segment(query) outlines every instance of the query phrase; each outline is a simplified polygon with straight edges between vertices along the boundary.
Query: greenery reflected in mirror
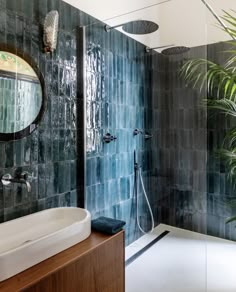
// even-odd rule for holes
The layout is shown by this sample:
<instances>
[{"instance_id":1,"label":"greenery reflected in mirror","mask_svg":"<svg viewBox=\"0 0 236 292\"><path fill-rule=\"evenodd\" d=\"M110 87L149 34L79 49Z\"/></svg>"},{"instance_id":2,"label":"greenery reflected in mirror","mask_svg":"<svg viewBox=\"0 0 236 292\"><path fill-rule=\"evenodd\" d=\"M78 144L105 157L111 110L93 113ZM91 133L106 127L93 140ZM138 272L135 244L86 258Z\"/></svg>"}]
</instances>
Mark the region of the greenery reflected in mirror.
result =
<instances>
[{"instance_id":1,"label":"greenery reflected in mirror","mask_svg":"<svg viewBox=\"0 0 236 292\"><path fill-rule=\"evenodd\" d=\"M41 110L43 102L43 90L38 76L35 71L25 60L18 56L7 51L0 50L0 134L10 134L19 133L28 127L32 128L28 132L30 133L36 126L31 124L36 120Z\"/></svg>"}]
</instances>

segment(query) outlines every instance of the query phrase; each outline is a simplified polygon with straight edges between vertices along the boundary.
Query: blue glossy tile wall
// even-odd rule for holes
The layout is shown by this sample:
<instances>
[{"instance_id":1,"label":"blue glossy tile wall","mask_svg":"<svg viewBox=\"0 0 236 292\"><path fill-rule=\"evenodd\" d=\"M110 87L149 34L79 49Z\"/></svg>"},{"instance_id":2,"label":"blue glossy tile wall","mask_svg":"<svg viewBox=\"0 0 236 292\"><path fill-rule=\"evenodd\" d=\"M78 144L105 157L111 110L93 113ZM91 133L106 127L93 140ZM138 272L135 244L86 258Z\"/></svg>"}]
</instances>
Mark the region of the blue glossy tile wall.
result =
<instances>
[{"instance_id":1,"label":"blue glossy tile wall","mask_svg":"<svg viewBox=\"0 0 236 292\"><path fill-rule=\"evenodd\" d=\"M151 168L148 155L151 149L151 141L145 142L143 136L134 137L133 132L134 128L150 131L152 114L151 105L151 79L146 78L151 70L150 64L151 59L145 52L145 47L141 44L115 30L108 33L104 31L104 23L95 23L97 24L86 28L86 112L87 124L86 199L86 206L91 211L93 218L103 215L126 220L126 240L127 244L139 237L140 233L136 226L135 199L133 191L134 183L134 149L137 153L138 161L143 168L145 179L150 174ZM150 219L147 215L145 204L139 206L144 230L150 228ZM107 133L117 136L117 140L108 144L103 143L103 136ZM145 180L146 188L148 186Z\"/></svg>"},{"instance_id":2,"label":"blue glossy tile wall","mask_svg":"<svg viewBox=\"0 0 236 292\"><path fill-rule=\"evenodd\" d=\"M0 183L0 222L5 221L47 208L62 206L77 206L78 189L77 170L81 164L77 162L83 157L83 153L77 151L77 142L83 138L78 135L78 119L83 109L78 110L77 87L77 51L76 30L78 26L88 24L95 19L59 0L35 0L31 1L17 0L0 0L0 43L6 43L16 47L33 58L45 78L48 101L46 112L36 131L30 136L22 140L0 143L0 176L6 173L15 174L26 170L33 173L32 191L29 195L23 185L12 185L4 188ZM52 9L58 10L60 17L59 25L58 46L53 56L43 54L42 27L45 16Z\"/></svg>"},{"instance_id":3,"label":"blue glossy tile wall","mask_svg":"<svg viewBox=\"0 0 236 292\"><path fill-rule=\"evenodd\" d=\"M86 25L87 45L87 84L92 85L87 87L86 97L87 107L87 169L86 206L91 212L94 217L103 214L113 217L127 220L127 243L140 236L135 223L135 204L133 192L134 179L133 162L133 153L135 148L138 154L138 159L144 170L145 185L147 181L151 157L147 154L150 149L150 143L145 143L141 137L133 137L133 128L148 129L151 125L148 115L151 115L151 103L146 97L150 96L150 59L144 54L144 46L125 36L116 31L107 34L103 29L103 24L84 13L59 0L35 0L30 2L21 0L0 0L0 42L11 44L30 54L39 67L45 77L48 94L48 107L43 120L36 131L29 137L16 142L0 143L0 175L7 172L13 174L20 171L27 170L34 173L35 178L32 184L33 191L29 196L23 186L0 189L0 221L8 220L47 208L62 206L74 206L83 202L83 176L81 172L83 168L83 101L77 88L77 79L82 78L81 69L75 66L83 63L77 60L78 50L76 39L77 27ZM60 15L58 45L56 52L52 56L47 56L42 53L42 25L45 14L52 9L57 9ZM102 141L102 135L109 131L118 137L117 142L104 145ZM143 226L149 228L150 220L145 216L145 205L141 211ZM97 23L93 26L89 26L90 23ZM80 173L76 175L78 169Z\"/></svg>"},{"instance_id":4,"label":"blue glossy tile wall","mask_svg":"<svg viewBox=\"0 0 236 292\"><path fill-rule=\"evenodd\" d=\"M141 235L137 228L135 211L133 154L137 151L138 162L142 165L145 186L154 212L155 224L162 222L176 226L231 239L235 238L234 225L225 225L225 218L235 211L225 206L225 200L233 195L233 191L228 187L224 167L213 157L213 152L229 123L225 124L220 120L208 120L206 110L198 107L200 98L199 92L187 88L179 76L178 70L186 57L206 57L206 48L193 48L188 55L175 56L169 59L154 52L146 54L142 45L115 30L107 34L103 29L103 23L59 0L0 0L0 43L8 43L16 46L30 54L45 76L49 100L46 114L38 129L29 137L16 142L0 143L0 175L7 173L14 174L23 170L27 170L34 173L33 190L30 196L20 185L9 188L0 187L0 222L11 219L47 208L61 206L75 206L78 202L78 192L83 195L82 175L83 157L83 130L81 125L83 116L83 99L77 97L77 79L83 76L78 76L78 49L76 39L76 27L86 25L86 95L87 145L85 202L93 217L103 215L126 220L126 244L130 243ZM57 9L60 14L58 48L52 57L42 54L42 25L45 14L52 9ZM146 205L140 192L141 205L140 218L144 228L150 228L150 220ZM145 141L141 136L133 137L133 131L136 127L153 134L153 140ZM222 50L221 45L207 47L209 57L220 62L218 51ZM104 144L101 137L108 132L117 136L117 140L109 144Z\"/></svg>"}]
</instances>

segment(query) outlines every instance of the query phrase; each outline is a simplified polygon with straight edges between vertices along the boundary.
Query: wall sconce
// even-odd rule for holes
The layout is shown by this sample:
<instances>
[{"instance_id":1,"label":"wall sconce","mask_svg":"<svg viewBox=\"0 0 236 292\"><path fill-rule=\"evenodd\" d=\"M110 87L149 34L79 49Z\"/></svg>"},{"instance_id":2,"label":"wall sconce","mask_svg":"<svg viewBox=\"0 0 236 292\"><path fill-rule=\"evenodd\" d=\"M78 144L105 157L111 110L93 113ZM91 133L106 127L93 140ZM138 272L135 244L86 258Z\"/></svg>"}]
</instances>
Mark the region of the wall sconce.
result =
<instances>
[{"instance_id":1,"label":"wall sconce","mask_svg":"<svg viewBox=\"0 0 236 292\"><path fill-rule=\"evenodd\" d=\"M43 34L44 49L45 53L51 53L55 50L57 45L58 29L59 19L59 15L58 11L54 10L52 11L51 11L46 15L44 23L44 36Z\"/></svg>"}]
</instances>

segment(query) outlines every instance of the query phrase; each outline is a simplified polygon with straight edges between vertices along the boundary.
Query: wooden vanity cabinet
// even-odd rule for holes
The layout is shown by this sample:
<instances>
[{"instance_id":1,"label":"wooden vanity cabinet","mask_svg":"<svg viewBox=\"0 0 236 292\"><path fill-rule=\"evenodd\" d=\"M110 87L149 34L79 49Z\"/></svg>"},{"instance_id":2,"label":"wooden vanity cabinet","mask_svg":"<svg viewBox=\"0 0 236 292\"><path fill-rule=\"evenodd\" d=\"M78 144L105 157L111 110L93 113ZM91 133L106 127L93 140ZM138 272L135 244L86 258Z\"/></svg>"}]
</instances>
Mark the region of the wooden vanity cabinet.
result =
<instances>
[{"instance_id":1,"label":"wooden vanity cabinet","mask_svg":"<svg viewBox=\"0 0 236 292\"><path fill-rule=\"evenodd\" d=\"M78 244L54 256L7 280L0 283L0 292L7 292L23 291L32 292L125 292L125 287L124 246L124 230L115 235L111 236L93 232L89 238Z\"/></svg>"}]
</instances>

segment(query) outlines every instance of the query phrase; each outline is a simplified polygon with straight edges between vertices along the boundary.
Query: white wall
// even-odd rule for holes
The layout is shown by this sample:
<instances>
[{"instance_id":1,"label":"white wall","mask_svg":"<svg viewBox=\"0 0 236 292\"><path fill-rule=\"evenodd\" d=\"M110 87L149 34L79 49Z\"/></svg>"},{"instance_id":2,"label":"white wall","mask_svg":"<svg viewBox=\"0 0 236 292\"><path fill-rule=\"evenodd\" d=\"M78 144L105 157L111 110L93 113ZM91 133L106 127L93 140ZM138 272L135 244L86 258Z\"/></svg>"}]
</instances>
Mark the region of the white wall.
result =
<instances>
[{"instance_id":1,"label":"white wall","mask_svg":"<svg viewBox=\"0 0 236 292\"><path fill-rule=\"evenodd\" d=\"M118 0L120 1L104 0L95 1L89 0L63 0L66 2L99 19L111 25L114 25L132 20L142 19L154 21L161 27L157 32L143 36L130 36L150 47L170 44L187 46L192 47L229 39L229 37L222 30L218 28L218 22L206 8L201 0L172 0L164 2L166 0ZM236 0L207 0L219 16L223 14L222 10L229 11L233 9L236 10ZM120 15L152 5L162 3L162 4L151 7L122 16L118 16Z\"/></svg>"}]
</instances>

